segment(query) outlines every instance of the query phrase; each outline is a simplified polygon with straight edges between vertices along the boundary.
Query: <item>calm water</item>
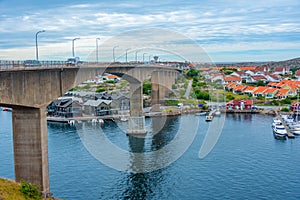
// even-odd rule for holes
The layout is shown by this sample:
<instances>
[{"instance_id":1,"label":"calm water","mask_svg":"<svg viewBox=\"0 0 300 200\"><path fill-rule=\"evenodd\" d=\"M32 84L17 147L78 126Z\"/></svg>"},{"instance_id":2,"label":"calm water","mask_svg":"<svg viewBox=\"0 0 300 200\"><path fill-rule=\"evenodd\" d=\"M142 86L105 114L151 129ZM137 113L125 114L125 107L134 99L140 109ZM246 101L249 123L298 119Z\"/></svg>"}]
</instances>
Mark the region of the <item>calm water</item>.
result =
<instances>
[{"instance_id":1,"label":"calm water","mask_svg":"<svg viewBox=\"0 0 300 200\"><path fill-rule=\"evenodd\" d=\"M101 128L111 141L123 149L134 152L139 150L148 151L157 150L170 143L175 136L182 121L187 128L194 126L195 121L200 124L193 142L186 152L177 161L165 168L153 172L142 174L134 174L117 171L106 166L90 155L84 146L79 135L97 133L101 127L85 124L77 128L71 128L66 125L48 124L49 140L49 160L51 192L58 197L68 199L194 199L300 199L300 137L292 140L280 141L274 139L271 130L271 116L257 115L238 115L231 114L226 116L225 125L217 144L209 155L202 160L198 159L198 153L209 125L204 121L204 117L191 115L175 118L170 118L161 132L150 138L143 140L126 137L119 126L114 123L107 123ZM14 179L12 147L11 113L5 112L0 112L0 176ZM151 132L151 121L147 118L147 125Z\"/></svg>"}]
</instances>

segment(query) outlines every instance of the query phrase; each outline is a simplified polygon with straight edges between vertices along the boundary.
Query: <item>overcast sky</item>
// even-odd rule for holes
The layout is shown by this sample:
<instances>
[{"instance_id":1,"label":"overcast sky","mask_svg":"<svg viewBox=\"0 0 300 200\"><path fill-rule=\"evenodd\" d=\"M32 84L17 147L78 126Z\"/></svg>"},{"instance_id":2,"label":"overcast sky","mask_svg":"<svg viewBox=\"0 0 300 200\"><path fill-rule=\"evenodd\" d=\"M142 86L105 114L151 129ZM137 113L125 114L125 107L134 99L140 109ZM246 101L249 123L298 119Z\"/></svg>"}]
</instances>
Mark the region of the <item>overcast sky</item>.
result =
<instances>
[{"instance_id":1,"label":"overcast sky","mask_svg":"<svg viewBox=\"0 0 300 200\"><path fill-rule=\"evenodd\" d=\"M140 60L149 58L156 54L163 60L179 60L224 62L239 61L270 61L283 60L300 57L300 0L280 0L264 1L260 0L244 1L218 0L214 1L204 0L181 0L177 1L163 0L142 1L92 0L88 1L70 0L32 1L20 0L0 0L0 60L11 59L16 60L35 59L35 33L40 30L47 31L38 35L39 53L39 60L65 60L72 55L72 38L81 37L75 41L75 54L85 60L95 60L96 38L100 38L99 45L99 59L103 61L113 61L113 55L112 50L115 46L115 55L117 60L124 61L126 49L128 53L128 60L135 60L135 55Z\"/></svg>"}]
</instances>

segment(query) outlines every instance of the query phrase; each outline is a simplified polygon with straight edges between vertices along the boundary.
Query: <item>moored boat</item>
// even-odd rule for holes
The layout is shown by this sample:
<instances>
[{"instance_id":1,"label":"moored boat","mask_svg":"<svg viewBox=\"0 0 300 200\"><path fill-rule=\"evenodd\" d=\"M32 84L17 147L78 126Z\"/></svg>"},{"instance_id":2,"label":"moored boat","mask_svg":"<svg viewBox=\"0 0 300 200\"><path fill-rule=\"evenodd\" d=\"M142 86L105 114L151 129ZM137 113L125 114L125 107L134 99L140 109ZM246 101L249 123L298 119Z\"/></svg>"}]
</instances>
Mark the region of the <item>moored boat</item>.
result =
<instances>
[{"instance_id":1,"label":"moored boat","mask_svg":"<svg viewBox=\"0 0 300 200\"><path fill-rule=\"evenodd\" d=\"M212 115L208 115L208 117L207 115L205 121L209 122L213 120L213 116Z\"/></svg>"},{"instance_id":2,"label":"moored boat","mask_svg":"<svg viewBox=\"0 0 300 200\"><path fill-rule=\"evenodd\" d=\"M195 114L197 116L202 116L206 115L206 112L200 112Z\"/></svg>"},{"instance_id":3,"label":"moored boat","mask_svg":"<svg viewBox=\"0 0 300 200\"><path fill-rule=\"evenodd\" d=\"M221 112L218 108L215 113L215 116L220 116L221 114Z\"/></svg>"},{"instance_id":4,"label":"moored boat","mask_svg":"<svg viewBox=\"0 0 300 200\"><path fill-rule=\"evenodd\" d=\"M287 130L285 128L282 124L277 124L273 122L272 125L273 134L276 139L286 139L287 134Z\"/></svg>"}]
</instances>

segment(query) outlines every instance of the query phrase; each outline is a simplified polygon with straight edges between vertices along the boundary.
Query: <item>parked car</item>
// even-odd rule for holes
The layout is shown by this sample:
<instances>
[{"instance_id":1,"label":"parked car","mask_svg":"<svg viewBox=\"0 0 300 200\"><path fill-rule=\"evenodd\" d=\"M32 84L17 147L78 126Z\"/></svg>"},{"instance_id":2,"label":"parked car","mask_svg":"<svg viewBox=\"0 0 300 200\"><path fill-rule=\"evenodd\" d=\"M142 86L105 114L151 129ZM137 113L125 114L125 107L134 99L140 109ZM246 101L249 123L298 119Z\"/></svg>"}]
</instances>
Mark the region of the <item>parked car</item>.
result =
<instances>
[{"instance_id":1,"label":"parked car","mask_svg":"<svg viewBox=\"0 0 300 200\"><path fill-rule=\"evenodd\" d=\"M25 60L24 63L25 68L26 67L33 66L41 66L41 63L37 60Z\"/></svg>"}]
</instances>

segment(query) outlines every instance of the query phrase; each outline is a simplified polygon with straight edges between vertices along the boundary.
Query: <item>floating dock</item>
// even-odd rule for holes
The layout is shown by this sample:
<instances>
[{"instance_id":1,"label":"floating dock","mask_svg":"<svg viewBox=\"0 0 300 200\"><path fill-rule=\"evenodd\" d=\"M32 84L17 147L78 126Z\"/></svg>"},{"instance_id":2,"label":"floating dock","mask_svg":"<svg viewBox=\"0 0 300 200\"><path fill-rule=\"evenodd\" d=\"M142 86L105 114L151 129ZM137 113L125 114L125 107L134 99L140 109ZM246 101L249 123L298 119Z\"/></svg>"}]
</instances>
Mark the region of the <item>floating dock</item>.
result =
<instances>
[{"instance_id":1,"label":"floating dock","mask_svg":"<svg viewBox=\"0 0 300 200\"><path fill-rule=\"evenodd\" d=\"M295 136L295 135L290 132L290 128L286 125L286 123L282 118L280 115L277 115L279 120L281 121L287 132L287 137L291 139L296 137Z\"/></svg>"}]
</instances>

